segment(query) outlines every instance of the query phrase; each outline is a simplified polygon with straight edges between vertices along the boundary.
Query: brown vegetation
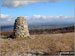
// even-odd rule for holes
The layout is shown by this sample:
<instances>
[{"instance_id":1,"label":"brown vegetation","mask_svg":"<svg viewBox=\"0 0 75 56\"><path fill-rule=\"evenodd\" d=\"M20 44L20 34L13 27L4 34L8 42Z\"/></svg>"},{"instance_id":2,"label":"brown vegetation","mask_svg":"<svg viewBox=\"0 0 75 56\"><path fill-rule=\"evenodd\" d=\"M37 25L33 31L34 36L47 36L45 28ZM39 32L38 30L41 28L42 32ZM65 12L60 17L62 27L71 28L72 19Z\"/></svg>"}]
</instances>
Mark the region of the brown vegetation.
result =
<instances>
[{"instance_id":1,"label":"brown vegetation","mask_svg":"<svg viewBox=\"0 0 75 56\"><path fill-rule=\"evenodd\" d=\"M72 26L68 27L59 28L51 29L43 29L31 30L29 31L31 35L32 34L44 34L53 33L51 34L55 33L53 34L58 33L63 33L74 32L74 28L75 26Z\"/></svg>"},{"instance_id":2,"label":"brown vegetation","mask_svg":"<svg viewBox=\"0 0 75 56\"><path fill-rule=\"evenodd\" d=\"M52 54L57 54L59 50L60 52L60 50L63 51L72 51L74 47L74 32L70 32L72 33L66 33L52 34L39 34L41 35L34 34L36 35L31 35L32 39L22 38L23 39L18 38L20 39L17 38L13 39L8 39L0 38L0 48L2 55L5 55L9 53L13 54L14 52L22 54L24 51L28 51L33 50L33 51L37 50L45 53Z\"/></svg>"}]
</instances>

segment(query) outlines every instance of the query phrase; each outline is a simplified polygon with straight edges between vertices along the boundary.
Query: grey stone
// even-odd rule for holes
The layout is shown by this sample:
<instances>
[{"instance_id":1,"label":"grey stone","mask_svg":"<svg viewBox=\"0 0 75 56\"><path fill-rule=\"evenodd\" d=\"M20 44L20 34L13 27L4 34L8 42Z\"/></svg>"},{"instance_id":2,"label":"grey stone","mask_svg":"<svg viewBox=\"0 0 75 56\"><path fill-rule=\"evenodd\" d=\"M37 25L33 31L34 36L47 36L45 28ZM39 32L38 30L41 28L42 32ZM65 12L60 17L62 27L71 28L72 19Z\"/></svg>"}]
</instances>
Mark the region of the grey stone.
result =
<instances>
[{"instance_id":1,"label":"grey stone","mask_svg":"<svg viewBox=\"0 0 75 56\"><path fill-rule=\"evenodd\" d=\"M13 35L16 37L24 37L31 36L29 34L27 22L25 18L21 16L19 17L15 20L14 26Z\"/></svg>"}]
</instances>

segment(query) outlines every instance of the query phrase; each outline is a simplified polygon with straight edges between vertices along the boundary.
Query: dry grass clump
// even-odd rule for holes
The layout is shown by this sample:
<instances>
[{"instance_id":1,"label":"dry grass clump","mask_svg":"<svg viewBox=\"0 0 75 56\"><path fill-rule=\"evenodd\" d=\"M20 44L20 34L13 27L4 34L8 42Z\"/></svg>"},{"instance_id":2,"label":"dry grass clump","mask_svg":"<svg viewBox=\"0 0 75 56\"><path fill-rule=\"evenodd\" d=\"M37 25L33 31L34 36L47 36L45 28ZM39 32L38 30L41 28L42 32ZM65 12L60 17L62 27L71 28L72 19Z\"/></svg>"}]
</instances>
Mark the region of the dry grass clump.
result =
<instances>
[{"instance_id":1,"label":"dry grass clump","mask_svg":"<svg viewBox=\"0 0 75 56\"><path fill-rule=\"evenodd\" d=\"M19 37L13 38L13 40L26 40L31 39L30 36L28 36L23 38Z\"/></svg>"}]
</instances>

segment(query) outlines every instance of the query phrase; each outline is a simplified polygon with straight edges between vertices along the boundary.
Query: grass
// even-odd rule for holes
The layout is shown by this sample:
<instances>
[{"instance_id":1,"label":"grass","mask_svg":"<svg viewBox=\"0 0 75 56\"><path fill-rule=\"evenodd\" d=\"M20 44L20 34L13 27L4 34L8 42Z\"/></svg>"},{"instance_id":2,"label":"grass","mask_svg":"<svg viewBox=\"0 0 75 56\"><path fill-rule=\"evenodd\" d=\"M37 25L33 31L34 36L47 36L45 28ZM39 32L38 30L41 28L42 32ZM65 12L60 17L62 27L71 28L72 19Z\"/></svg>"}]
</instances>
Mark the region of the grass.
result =
<instances>
[{"instance_id":1,"label":"grass","mask_svg":"<svg viewBox=\"0 0 75 56\"><path fill-rule=\"evenodd\" d=\"M38 34L32 35L30 36L33 38L29 39L31 38L21 38L9 39L5 39L1 38L0 41L0 49L2 53L3 56L7 54L8 53L14 54L13 53L15 52L21 54L25 51L30 51L31 50L35 51L35 50L50 54L55 54L59 51L61 50L62 51L72 51L72 50L74 47L74 32L70 32L72 33L65 33L61 34L63 33L55 34L44 34L36 35Z\"/></svg>"}]
</instances>

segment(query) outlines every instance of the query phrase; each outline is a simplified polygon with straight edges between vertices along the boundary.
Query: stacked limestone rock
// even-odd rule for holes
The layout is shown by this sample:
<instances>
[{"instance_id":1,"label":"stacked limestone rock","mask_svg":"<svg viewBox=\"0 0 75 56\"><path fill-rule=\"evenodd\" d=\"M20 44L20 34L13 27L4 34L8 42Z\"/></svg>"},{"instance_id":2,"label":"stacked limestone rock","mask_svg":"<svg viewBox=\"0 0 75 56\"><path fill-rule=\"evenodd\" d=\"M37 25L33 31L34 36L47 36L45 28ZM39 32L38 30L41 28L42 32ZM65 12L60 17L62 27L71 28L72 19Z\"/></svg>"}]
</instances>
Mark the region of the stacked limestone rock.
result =
<instances>
[{"instance_id":1,"label":"stacked limestone rock","mask_svg":"<svg viewBox=\"0 0 75 56\"><path fill-rule=\"evenodd\" d=\"M29 33L27 23L25 18L21 16L19 17L18 17L15 21L13 35L14 33L14 37L22 37L20 38L24 37L22 38L29 36Z\"/></svg>"}]
</instances>

